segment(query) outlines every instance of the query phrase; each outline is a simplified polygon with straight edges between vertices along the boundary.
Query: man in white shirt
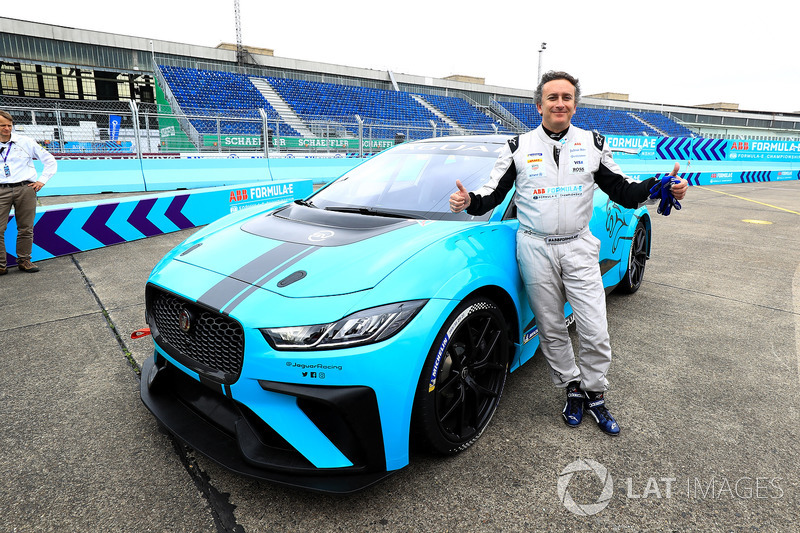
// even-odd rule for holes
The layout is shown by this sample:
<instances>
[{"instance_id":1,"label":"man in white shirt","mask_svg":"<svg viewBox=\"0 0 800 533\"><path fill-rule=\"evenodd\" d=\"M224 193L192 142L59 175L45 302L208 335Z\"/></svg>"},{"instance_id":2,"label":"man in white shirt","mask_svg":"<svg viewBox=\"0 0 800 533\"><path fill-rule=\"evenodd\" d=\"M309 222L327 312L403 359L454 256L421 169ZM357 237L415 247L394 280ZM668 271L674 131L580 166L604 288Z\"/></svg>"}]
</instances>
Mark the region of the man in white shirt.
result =
<instances>
[{"instance_id":1,"label":"man in white shirt","mask_svg":"<svg viewBox=\"0 0 800 533\"><path fill-rule=\"evenodd\" d=\"M39 268L30 261L33 241L33 228L37 203L36 194L56 172L57 166L55 158L35 141L12 131L13 127L13 118L8 112L0 110L0 176L0 276L8 273L5 243L5 234L11 208L14 207L14 217L18 228L16 248L17 265L20 271L30 273L38 272ZM32 160L39 159L45 165L42 174L38 176Z\"/></svg>"}]
</instances>

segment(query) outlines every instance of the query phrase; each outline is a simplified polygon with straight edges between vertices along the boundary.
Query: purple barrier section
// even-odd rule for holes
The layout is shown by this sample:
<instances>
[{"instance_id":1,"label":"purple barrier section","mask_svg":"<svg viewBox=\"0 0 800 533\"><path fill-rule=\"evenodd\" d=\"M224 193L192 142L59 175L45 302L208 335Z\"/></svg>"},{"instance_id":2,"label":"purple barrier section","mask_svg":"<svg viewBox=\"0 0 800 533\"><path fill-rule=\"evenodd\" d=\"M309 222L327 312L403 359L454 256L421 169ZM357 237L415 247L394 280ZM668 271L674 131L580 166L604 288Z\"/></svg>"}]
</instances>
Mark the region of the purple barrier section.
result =
<instances>
[{"instance_id":1,"label":"purple barrier section","mask_svg":"<svg viewBox=\"0 0 800 533\"><path fill-rule=\"evenodd\" d=\"M43 207L37 210L34 229L33 261L42 260L204 225L231 213L256 206L277 205L310 195L313 190L312 180L282 180L200 189L178 191L89 202L83 202ZM16 250L17 226L12 212L5 235L7 265L17 265Z\"/></svg>"}]
</instances>

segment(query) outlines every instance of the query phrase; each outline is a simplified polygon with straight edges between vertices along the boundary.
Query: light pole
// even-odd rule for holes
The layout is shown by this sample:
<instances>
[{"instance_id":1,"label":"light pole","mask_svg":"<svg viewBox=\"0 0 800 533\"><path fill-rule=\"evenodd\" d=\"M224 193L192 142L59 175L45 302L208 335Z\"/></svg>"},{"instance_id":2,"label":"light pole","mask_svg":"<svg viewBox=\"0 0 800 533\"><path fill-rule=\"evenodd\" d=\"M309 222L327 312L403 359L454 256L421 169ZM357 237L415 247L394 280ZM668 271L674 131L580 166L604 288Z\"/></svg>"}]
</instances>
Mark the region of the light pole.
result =
<instances>
[{"instance_id":1,"label":"light pole","mask_svg":"<svg viewBox=\"0 0 800 533\"><path fill-rule=\"evenodd\" d=\"M541 45L539 52L538 50L539 55L538 60L538 68L537 85L541 79L542 59L542 52L547 49L546 48L546 42L542 42Z\"/></svg>"}]
</instances>

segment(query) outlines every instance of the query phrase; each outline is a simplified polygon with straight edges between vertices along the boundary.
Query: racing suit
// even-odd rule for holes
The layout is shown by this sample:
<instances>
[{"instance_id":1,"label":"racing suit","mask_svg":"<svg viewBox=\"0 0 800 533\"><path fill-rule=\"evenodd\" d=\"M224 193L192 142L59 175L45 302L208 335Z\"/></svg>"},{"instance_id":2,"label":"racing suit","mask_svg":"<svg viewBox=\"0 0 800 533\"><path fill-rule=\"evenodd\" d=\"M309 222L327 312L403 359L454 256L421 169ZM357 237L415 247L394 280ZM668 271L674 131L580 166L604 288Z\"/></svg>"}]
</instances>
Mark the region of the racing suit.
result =
<instances>
[{"instance_id":1,"label":"racing suit","mask_svg":"<svg viewBox=\"0 0 800 533\"><path fill-rule=\"evenodd\" d=\"M615 162L603 136L571 125L563 136L550 135L541 127L509 140L500 153L487 183L470 194L469 215L480 215L498 205L516 181L515 199L520 226L517 235L516 254L529 303L536 317L542 351L551 368L553 381L557 387L564 387L572 381L581 381L582 390L600 392L608 388L606 377L612 359L607 327L605 293L598 261L601 242L588 231L593 209L594 184L598 185L613 201L627 208L636 208L648 199L650 189L658 179L652 178L639 182L626 177ZM564 310L565 299L570 302L575 316L579 342L577 363L565 321Z\"/></svg>"}]
</instances>

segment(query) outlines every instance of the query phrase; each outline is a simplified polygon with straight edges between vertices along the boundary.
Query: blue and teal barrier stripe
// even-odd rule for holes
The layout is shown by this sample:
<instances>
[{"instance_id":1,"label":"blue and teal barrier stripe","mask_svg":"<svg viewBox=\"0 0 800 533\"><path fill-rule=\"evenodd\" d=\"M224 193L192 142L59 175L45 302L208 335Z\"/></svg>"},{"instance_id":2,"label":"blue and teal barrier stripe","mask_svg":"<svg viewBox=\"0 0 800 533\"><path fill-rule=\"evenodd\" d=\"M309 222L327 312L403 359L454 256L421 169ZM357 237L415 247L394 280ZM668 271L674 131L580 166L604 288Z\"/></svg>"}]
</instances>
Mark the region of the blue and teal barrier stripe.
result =
<instances>
[{"instance_id":1,"label":"blue and teal barrier stripe","mask_svg":"<svg viewBox=\"0 0 800 533\"><path fill-rule=\"evenodd\" d=\"M283 180L231 186L179 191L93 202L83 202L42 207L37 210L34 226L33 262L205 225L235 211L264 204L276 205L311 195L314 183L310 180ZM10 267L16 265L16 223L12 213L5 235L7 263Z\"/></svg>"}]
</instances>

